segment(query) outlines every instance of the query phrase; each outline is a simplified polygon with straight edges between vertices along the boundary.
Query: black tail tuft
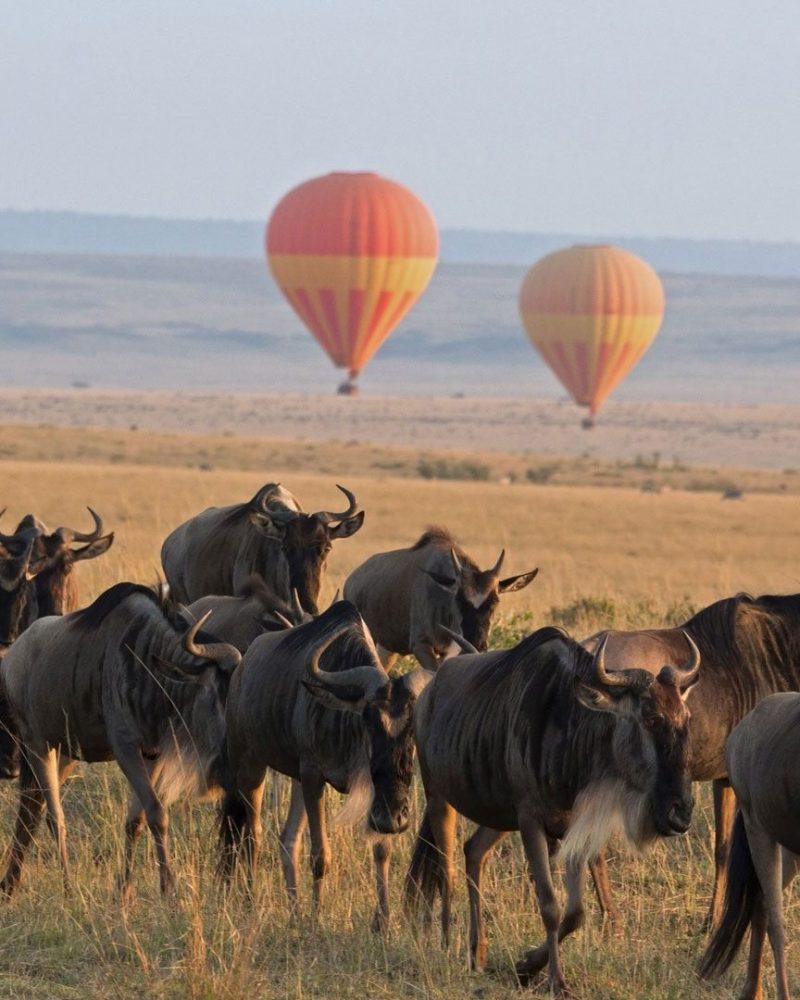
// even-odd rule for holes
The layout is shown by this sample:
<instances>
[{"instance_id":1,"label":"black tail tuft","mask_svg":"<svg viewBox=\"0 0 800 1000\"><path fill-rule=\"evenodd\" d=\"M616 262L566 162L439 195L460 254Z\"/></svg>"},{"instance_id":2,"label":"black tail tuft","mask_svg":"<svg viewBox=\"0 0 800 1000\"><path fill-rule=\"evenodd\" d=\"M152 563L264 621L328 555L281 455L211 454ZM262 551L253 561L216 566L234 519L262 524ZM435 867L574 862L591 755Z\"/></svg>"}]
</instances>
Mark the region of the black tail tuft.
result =
<instances>
[{"instance_id":1,"label":"black tail tuft","mask_svg":"<svg viewBox=\"0 0 800 1000\"><path fill-rule=\"evenodd\" d=\"M233 877L247 824L249 807L246 801L237 790L228 788L223 796L219 813L219 849L218 876L225 880L229 880Z\"/></svg>"},{"instance_id":2,"label":"black tail tuft","mask_svg":"<svg viewBox=\"0 0 800 1000\"><path fill-rule=\"evenodd\" d=\"M737 953L747 930L751 923L754 911L762 892L754 865L741 811L739 811L734 824L727 870L727 881L722 919L698 965L698 974L703 979L712 978L728 969Z\"/></svg>"},{"instance_id":3,"label":"black tail tuft","mask_svg":"<svg viewBox=\"0 0 800 1000\"><path fill-rule=\"evenodd\" d=\"M434 840L429 816L426 809L415 843L410 864L405 880L405 905L407 912L412 913L418 911L421 902L430 910L433 906L436 892L442 894L446 877L443 857Z\"/></svg>"}]
</instances>

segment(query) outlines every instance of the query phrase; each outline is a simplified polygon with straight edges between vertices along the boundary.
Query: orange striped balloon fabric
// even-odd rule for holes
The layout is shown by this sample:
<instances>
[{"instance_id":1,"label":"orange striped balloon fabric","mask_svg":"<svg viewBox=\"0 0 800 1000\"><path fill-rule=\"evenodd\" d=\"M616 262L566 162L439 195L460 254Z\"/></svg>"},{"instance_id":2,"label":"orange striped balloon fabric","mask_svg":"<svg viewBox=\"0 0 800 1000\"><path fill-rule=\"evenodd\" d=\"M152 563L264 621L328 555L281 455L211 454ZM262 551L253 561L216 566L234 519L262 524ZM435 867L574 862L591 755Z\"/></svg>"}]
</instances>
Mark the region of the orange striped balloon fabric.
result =
<instances>
[{"instance_id":1,"label":"orange striped balloon fabric","mask_svg":"<svg viewBox=\"0 0 800 1000\"><path fill-rule=\"evenodd\" d=\"M355 377L424 291L434 271L438 255L438 231L429 209L411 192L400 184L373 173L339 173L319 177L293 188L276 206L266 227L266 252L271 272L292 307L337 366L348 369L351 379Z\"/></svg>"},{"instance_id":2,"label":"orange striped balloon fabric","mask_svg":"<svg viewBox=\"0 0 800 1000\"><path fill-rule=\"evenodd\" d=\"M592 417L610 393L641 358L654 339L663 318L664 296L662 284L652 267L633 253L608 245L570 247L547 255L531 268L522 284L519 303L521 318L531 341L578 404L589 406Z\"/></svg>"}]
</instances>

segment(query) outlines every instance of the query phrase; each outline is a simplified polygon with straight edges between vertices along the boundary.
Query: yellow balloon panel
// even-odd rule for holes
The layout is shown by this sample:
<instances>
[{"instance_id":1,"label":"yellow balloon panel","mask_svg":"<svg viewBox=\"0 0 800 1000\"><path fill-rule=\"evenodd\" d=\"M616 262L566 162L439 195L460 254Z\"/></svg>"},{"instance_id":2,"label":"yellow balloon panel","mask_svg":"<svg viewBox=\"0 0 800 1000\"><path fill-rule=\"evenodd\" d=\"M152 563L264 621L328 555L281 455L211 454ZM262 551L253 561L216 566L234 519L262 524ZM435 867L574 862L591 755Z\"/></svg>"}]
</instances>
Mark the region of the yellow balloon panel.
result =
<instances>
[{"instance_id":1,"label":"yellow balloon panel","mask_svg":"<svg viewBox=\"0 0 800 1000\"><path fill-rule=\"evenodd\" d=\"M653 341L661 322L661 315L570 314L560 315L523 312L522 317L529 338L577 403L589 406L594 414L609 394L639 360Z\"/></svg>"}]
</instances>

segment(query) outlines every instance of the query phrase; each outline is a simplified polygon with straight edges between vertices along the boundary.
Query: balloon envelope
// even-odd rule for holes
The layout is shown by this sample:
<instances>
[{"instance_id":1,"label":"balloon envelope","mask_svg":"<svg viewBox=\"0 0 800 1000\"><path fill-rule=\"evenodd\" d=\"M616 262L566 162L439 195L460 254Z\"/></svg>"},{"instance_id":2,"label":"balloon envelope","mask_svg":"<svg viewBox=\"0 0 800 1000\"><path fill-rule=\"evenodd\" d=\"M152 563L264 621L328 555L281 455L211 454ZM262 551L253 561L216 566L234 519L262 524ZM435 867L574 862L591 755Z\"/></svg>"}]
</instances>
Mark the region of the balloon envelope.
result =
<instances>
[{"instance_id":1,"label":"balloon envelope","mask_svg":"<svg viewBox=\"0 0 800 1000\"><path fill-rule=\"evenodd\" d=\"M290 304L336 365L347 369L354 378L423 292L433 274L438 254L438 232L432 215L420 199L402 185L373 173L333 173L305 182L289 192L276 206L266 227L265 245L270 270Z\"/></svg>"},{"instance_id":2,"label":"balloon envelope","mask_svg":"<svg viewBox=\"0 0 800 1000\"><path fill-rule=\"evenodd\" d=\"M664 293L659 277L650 265L632 253L609 245L575 246L549 254L531 268L522 283L519 305L522 320L531 341L578 404L588 406L593 416L606 397L635 365L650 345L661 324L664 308Z\"/></svg>"}]
</instances>

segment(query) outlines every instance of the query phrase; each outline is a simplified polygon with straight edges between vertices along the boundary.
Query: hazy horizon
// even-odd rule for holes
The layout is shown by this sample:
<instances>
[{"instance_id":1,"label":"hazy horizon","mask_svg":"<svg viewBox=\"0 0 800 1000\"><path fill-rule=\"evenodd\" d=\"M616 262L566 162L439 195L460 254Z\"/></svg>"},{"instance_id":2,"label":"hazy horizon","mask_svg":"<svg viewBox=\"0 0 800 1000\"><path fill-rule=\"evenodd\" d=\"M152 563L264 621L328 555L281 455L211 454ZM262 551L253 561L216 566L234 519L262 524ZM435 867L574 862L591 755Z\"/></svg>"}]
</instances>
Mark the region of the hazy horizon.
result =
<instances>
[{"instance_id":1,"label":"hazy horizon","mask_svg":"<svg viewBox=\"0 0 800 1000\"><path fill-rule=\"evenodd\" d=\"M445 0L434 6L415 0L390 8L363 0L274 2L234 0L223 8L206 0L143 1L134 11L122 0L85 0L73 6L44 0L33 4L4 6L4 56L0 68L0 129L5 153L0 164L0 203L10 208L191 219L265 219L284 191L306 178L335 169L374 169L409 185L430 205L442 228L670 238L800 241L800 137L792 128L800 74L793 40L800 36L800 6L788 0L773 0L757 10L742 0L677 1L667 7L630 0L589 0L573 7L550 0L505 0L490 7Z\"/></svg>"}]
</instances>

